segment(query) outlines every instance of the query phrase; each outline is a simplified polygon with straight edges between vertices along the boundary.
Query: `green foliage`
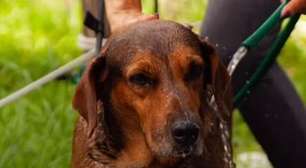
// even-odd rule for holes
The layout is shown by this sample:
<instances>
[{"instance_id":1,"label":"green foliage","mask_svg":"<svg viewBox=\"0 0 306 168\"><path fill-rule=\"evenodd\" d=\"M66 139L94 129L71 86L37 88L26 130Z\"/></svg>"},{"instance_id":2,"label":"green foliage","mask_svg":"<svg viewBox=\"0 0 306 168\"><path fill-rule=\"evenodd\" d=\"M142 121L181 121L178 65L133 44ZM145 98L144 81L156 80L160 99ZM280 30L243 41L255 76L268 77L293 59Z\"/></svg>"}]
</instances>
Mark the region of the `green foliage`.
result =
<instances>
[{"instance_id":1,"label":"green foliage","mask_svg":"<svg viewBox=\"0 0 306 168\"><path fill-rule=\"evenodd\" d=\"M284 66L286 70L287 73L292 80L299 93L302 97L305 102L306 100L306 80L305 76L306 72L306 40L306 18L304 15L297 25L295 30L286 44L286 45L281 54L282 54L279 60L280 64Z\"/></svg>"},{"instance_id":2,"label":"green foliage","mask_svg":"<svg viewBox=\"0 0 306 168\"><path fill-rule=\"evenodd\" d=\"M79 1L65 0L0 0L0 98L29 83L81 54L77 46L77 38L81 27L80 6ZM0 167L6 168L49 167L60 168L69 166L71 151L71 139L76 115L71 108L71 101L75 86L68 82L60 82L56 81L4 108L0 108ZM306 101L306 80L305 76L306 50L305 27L303 30L303 23L288 42L280 60L300 93ZM161 0L161 18L175 20L181 22L199 22L205 13L206 0L185 0L171 1ZM235 118L233 142L235 149L235 155L245 152L262 150L254 139L240 115L236 111ZM146 13L152 13L151 0L144 0L144 8Z\"/></svg>"},{"instance_id":3,"label":"green foliage","mask_svg":"<svg viewBox=\"0 0 306 168\"><path fill-rule=\"evenodd\" d=\"M66 83L52 83L41 90L30 95L14 104L2 109L0 115L0 129L1 133L0 146L1 155L0 162L0 167L10 168L41 167L49 167L64 168L69 167L69 161L71 156L72 133L75 117L74 113L71 108L71 96L74 91L74 87Z\"/></svg>"},{"instance_id":4,"label":"green foliage","mask_svg":"<svg viewBox=\"0 0 306 168\"><path fill-rule=\"evenodd\" d=\"M174 20L180 22L189 22L187 23L193 22L197 22L203 19L205 8L206 10L207 1L205 0L177 0L173 1L163 0L159 0L159 4L160 14L161 18L164 19ZM144 1L144 13L153 13L153 0L142 0L143 3Z\"/></svg>"},{"instance_id":5,"label":"green foliage","mask_svg":"<svg viewBox=\"0 0 306 168\"><path fill-rule=\"evenodd\" d=\"M81 22L80 15L80 3L68 3L68 1L56 0L51 1L45 0L32 0L31 3L26 0L11 1L5 0L0 1L1 8L0 13L0 95L1 98L36 79L59 66L67 62L81 53L76 44ZM71 108L71 101L74 90L74 85L67 83L54 82L36 92L34 92L26 97L4 108L0 109L0 130L1 134L0 143L0 167L6 168L21 167L69 167L69 163L71 152L71 141L75 115Z\"/></svg>"}]
</instances>

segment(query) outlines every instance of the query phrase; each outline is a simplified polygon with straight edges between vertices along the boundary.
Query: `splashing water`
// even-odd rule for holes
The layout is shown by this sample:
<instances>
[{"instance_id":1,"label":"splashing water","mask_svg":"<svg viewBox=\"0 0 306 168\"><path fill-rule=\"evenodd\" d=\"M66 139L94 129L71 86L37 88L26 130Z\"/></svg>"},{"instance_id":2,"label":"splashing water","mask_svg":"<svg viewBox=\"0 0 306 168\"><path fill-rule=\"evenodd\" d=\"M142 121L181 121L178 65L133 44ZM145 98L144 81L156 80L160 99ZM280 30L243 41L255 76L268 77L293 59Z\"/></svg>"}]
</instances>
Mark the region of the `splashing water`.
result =
<instances>
[{"instance_id":1,"label":"splashing water","mask_svg":"<svg viewBox=\"0 0 306 168\"><path fill-rule=\"evenodd\" d=\"M232 75L240 61L242 60L247 53L248 49L246 47L242 46L236 51L236 52L233 56L233 57L230 62L227 68L227 70L230 76L232 76Z\"/></svg>"},{"instance_id":2,"label":"splashing water","mask_svg":"<svg viewBox=\"0 0 306 168\"><path fill-rule=\"evenodd\" d=\"M221 139L224 146L223 145L224 151L224 159L223 157L224 162L228 165L228 168L234 168L236 167L233 161L232 153L232 149L230 143L231 142L229 133L229 129L226 122L223 120L220 114L218 114L219 123L219 127L221 134ZM243 59L246 54L247 54L248 50L246 47L242 46L236 51L227 68L227 70L230 76L232 76L232 75L240 61ZM214 95L211 96L210 103L211 106L214 110L218 111L218 106L216 103L216 101Z\"/></svg>"},{"instance_id":3,"label":"splashing water","mask_svg":"<svg viewBox=\"0 0 306 168\"><path fill-rule=\"evenodd\" d=\"M230 138L229 129L226 122L223 119L218 111L218 106L216 102L215 97L213 94L210 100L210 104L212 108L216 111L217 111L217 116L219 120L219 127L221 134L221 139L223 144L224 154L223 159L226 164L227 164L228 168L234 168L236 167L233 161L232 153L232 149L230 144L231 140Z\"/></svg>"},{"instance_id":4,"label":"splashing water","mask_svg":"<svg viewBox=\"0 0 306 168\"><path fill-rule=\"evenodd\" d=\"M231 142L230 139L229 133L228 129L229 130L226 124L223 120L220 120L219 127L221 134L221 138L224 145L224 159L223 157L224 162L228 165L228 168L234 168L236 167L233 161L232 153L232 149L230 143Z\"/></svg>"}]
</instances>

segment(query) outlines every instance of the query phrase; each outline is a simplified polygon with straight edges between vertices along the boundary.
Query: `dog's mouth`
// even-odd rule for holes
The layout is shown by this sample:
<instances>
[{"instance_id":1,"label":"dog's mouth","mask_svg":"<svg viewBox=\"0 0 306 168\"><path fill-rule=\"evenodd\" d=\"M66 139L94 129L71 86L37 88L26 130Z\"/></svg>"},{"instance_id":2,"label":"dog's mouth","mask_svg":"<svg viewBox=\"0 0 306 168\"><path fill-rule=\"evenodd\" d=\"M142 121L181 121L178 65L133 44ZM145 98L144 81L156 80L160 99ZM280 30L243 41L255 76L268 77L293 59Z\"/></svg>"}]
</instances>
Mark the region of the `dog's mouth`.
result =
<instances>
[{"instance_id":1,"label":"dog's mouth","mask_svg":"<svg viewBox=\"0 0 306 168\"><path fill-rule=\"evenodd\" d=\"M203 145L201 139L199 139L195 144L187 146L175 146L172 153L175 158L182 159L193 157L197 157L203 154Z\"/></svg>"},{"instance_id":2,"label":"dog's mouth","mask_svg":"<svg viewBox=\"0 0 306 168\"><path fill-rule=\"evenodd\" d=\"M188 146L190 147L185 147L182 149L176 150L174 153L174 155L175 157L184 159L191 156L195 154L194 151L194 147L192 146Z\"/></svg>"}]
</instances>

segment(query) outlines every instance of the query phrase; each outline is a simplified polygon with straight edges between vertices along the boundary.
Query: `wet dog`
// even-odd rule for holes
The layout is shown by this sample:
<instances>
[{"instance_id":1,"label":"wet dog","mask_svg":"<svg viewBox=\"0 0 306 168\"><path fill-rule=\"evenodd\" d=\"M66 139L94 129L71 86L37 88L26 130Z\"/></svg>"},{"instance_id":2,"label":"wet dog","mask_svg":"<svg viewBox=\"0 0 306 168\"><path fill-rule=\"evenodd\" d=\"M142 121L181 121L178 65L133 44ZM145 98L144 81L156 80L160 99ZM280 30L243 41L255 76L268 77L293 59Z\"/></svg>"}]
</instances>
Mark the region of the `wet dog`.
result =
<instances>
[{"instance_id":1,"label":"wet dog","mask_svg":"<svg viewBox=\"0 0 306 168\"><path fill-rule=\"evenodd\" d=\"M230 155L229 136L226 128L230 128L231 120L231 96L228 83L229 78L214 49L189 29L177 23L166 21L146 21L129 26L112 35L98 57L93 60L87 68L77 88L73 103L74 108L79 111L80 115L77 122L74 137L72 159L72 168L96 168L107 167L130 168L162 168L179 167L201 168L205 167L212 168L222 168L229 167ZM210 102L212 95L216 102L214 106Z\"/></svg>"}]
</instances>

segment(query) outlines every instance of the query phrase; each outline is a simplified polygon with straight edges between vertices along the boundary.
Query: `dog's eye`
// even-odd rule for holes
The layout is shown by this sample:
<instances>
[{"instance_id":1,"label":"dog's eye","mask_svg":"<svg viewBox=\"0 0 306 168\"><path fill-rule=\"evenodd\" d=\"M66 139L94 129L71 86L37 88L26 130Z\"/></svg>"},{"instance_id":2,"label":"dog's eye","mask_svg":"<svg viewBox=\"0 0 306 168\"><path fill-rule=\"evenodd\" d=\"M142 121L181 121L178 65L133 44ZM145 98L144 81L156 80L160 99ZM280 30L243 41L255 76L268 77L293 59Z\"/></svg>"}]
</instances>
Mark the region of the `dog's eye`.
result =
<instances>
[{"instance_id":1,"label":"dog's eye","mask_svg":"<svg viewBox=\"0 0 306 168\"><path fill-rule=\"evenodd\" d=\"M130 82L139 86L146 86L144 87L152 86L154 83L154 79L153 79L147 75L142 73L140 73L138 74L132 75L129 79Z\"/></svg>"},{"instance_id":2,"label":"dog's eye","mask_svg":"<svg viewBox=\"0 0 306 168\"><path fill-rule=\"evenodd\" d=\"M189 69L185 75L185 81L192 81L197 79L200 78L203 72L203 66L195 63L193 62L192 62L189 67Z\"/></svg>"}]
</instances>

